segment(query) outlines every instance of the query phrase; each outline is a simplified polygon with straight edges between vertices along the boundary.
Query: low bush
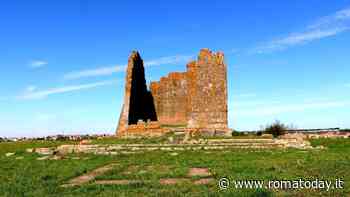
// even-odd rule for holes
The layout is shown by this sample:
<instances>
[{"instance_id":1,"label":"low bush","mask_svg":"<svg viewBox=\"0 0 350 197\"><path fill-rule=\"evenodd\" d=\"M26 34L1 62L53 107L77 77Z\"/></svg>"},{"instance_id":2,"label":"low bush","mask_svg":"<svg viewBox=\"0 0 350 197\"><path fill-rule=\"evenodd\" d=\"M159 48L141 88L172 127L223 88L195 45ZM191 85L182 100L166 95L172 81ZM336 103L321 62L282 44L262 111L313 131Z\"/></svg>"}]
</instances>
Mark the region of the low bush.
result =
<instances>
[{"instance_id":1,"label":"low bush","mask_svg":"<svg viewBox=\"0 0 350 197\"><path fill-rule=\"evenodd\" d=\"M265 130L264 128L264 133L268 134L272 134L275 137L277 137L281 135L285 134L288 129L288 127L284 124L277 120L275 122L270 125L266 126Z\"/></svg>"},{"instance_id":2,"label":"low bush","mask_svg":"<svg viewBox=\"0 0 350 197\"><path fill-rule=\"evenodd\" d=\"M245 135L244 132L235 131L235 130L232 132L232 136L241 136Z\"/></svg>"}]
</instances>

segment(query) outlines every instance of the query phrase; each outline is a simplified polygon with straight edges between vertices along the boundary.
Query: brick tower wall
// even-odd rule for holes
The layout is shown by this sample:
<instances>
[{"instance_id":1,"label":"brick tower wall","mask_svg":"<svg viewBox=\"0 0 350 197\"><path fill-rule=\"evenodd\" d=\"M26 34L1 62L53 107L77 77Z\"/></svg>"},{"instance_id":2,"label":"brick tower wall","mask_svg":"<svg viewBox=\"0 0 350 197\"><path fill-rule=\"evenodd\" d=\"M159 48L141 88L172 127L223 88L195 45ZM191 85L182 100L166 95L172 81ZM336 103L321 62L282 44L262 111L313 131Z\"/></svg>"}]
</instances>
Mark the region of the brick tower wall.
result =
<instances>
[{"instance_id":1,"label":"brick tower wall","mask_svg":"<svg viewBox=\"0 0 350 197\"><path fill-rule=\"evenodd\" d=\"M202 49L198 57L198 60L187 65L188 71L188 87L189 91L188 102L189 106L188 107L188 127L193 128L227 129L227 84L226 65L224 62L224 57L222 53L213 53L207 49Z\"/></svg>"},{"instance_id":2,"label":"brick tower wall","mask_svg":"<svg viewBox=\"0 0 350 197\"><path fill-rule=\"evenodd\" d=\"M124 102L120 116L117 131L117 135L122 136L133 134L145 134L162 133L163 131L159 125L169 125L186 126L187 128L212 132L228 131L227 111L227 81L226 66L223 53L213 53L207 49L202 49L196 61L188 63L186 72L177 72L169 73L167 77L162 77L159 82L151 82L149 92L146 85L143 62L138 52L134 51L129 57L125 82L125 87Z\"/></svg>"},{"instance_id":3,"label":"brick tower wall","mask_svg":"<svg viewBox=\"0 0 350 197\"><path fill-rule=\"evenodd\" d=\"M170 74L166 77L162 77L159 82L152 82L150 87L154 100L158 121L163 125L187 125L187 112L186 108L187 104L187 86L186 73L175 72Z\"/></svg>"},{"instance_id":4,"label":"brick tower wall","mask_svg":"<svg viewBox=\"0 0 350 197\"><path fill-rule=\"evenodd\" d=\"M160 123L164 125L187 125L188 128L200 128L227 129L227 85L226 66L223 53L213 53L207 49L202 49L198 57L197 61L193 61L187 64L187 71L184 73L171 73L166 77L162 77L159 82L152 82L150 88L154 99L157 116Z\"/></svg>"}]
</instances>

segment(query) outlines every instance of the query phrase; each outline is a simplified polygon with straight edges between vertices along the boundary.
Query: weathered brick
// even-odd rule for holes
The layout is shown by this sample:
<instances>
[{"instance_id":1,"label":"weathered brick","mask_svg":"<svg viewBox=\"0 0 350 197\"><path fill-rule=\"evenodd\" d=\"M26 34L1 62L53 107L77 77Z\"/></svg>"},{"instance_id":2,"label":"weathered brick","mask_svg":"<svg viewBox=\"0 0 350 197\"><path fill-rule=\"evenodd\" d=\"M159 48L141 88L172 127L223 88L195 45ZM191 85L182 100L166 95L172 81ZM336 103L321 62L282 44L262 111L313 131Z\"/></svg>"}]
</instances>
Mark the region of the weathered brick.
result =
<instances>
[{"instance_id":1,"label":"weathered brick","mask_svg":"<svg viewBox=\"0 0 350 197\"><path fill-rule=\"evenodd\" d=\"M207 49L201 49L197 59L188 63L186 72L174 72L170 73L165 77L161 77L160 81L150 83L150 94L145 85L144 69L142 60L137 52L133 52L129 58L127 72L125 90L124 103L119 122L117 133L119 135L131 134L144 135L148 135L165 132L159 125L186 125L189 130L193 132L212 133L212 134L225 132L229 132L227 117L227 68L224 59L224 54L220 52L214 53ZM144 102L143 105L137 105L137 118L143 120L139 123L134 118L132 122L130 118L131 114L135 117L135 112L130 112L132 98L133 84L137 84L134 80L141 80L142 89L137 90L145 93L137 93L139 97L143 97L143 94L147 94L146 100L151 102ZM156 117L152 116L152 109L153 109ZM135 79L135 72L140 74ZM152 119L152 123L148 121Z\"/></svg>"}]
</instances>

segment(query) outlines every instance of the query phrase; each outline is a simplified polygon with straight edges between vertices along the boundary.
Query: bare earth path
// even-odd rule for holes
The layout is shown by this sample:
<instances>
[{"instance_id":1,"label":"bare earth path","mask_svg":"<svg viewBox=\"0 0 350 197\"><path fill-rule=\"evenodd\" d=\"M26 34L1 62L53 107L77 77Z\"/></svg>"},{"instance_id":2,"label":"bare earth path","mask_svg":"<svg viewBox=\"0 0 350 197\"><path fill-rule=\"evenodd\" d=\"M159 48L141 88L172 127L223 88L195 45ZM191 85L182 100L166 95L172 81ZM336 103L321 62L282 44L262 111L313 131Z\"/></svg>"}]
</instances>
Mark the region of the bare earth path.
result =
<instances>
[{"instance_id":1,"label":"bare earth path","mask_svg":"<svg viewBox=\"0 0 350 197\"><path fill-rule=\"evenodd\" d=\"M107 172L113 169L113 167L117 166L118 164L113 163L96 169L90 172L72 179L68 181L68 183L61 186L63 187L67 187L78 186L89 182L93 180L98 176L102 175Z\"/></svg>"},{"instance_id":2,"label":"bare earth path","mask_svg":"<svg viewBox=\"0 0 350 197\"><path fill-rule=\"evenodd\" d=\"M70 180L65 184L61 185L63 187L68 187L79 186L93 181L93 184L102 185L124 185L144 183L151 182L147 180L131 180L127 179L109 180L98 180L94 181L95 179L96 177L104 174L111 170L119 164L113 163L108 165L100 167L92 171L82 175L74 178ZM206 185L212 183L215 179L211 177L212 175L208 168L190 168L187 174L186 178L182 177L176 178L163 178L159 179L159 184L164 185L171 185L180 184L186 182L190 182L197 185ZM200 179L192 180L193 177L201 177Z\"/></svg>"}]
</instances>

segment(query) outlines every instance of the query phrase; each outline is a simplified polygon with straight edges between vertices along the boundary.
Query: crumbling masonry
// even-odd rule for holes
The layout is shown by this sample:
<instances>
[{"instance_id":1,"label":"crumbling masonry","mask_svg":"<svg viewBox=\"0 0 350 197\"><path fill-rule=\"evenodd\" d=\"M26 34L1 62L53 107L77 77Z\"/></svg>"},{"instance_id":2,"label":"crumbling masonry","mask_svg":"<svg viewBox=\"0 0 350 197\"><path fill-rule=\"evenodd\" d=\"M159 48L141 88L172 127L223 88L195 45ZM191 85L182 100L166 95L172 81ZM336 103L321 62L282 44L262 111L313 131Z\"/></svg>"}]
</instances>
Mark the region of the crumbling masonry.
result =
<instances>
[{"instance_id":1,"label":"crumbling masonry","mask_svg":"<svg viewBox=\"0 0 350 197\"><path fill-rule=\"evenodd\" d=\"M167 77L163 77L157 82L151 82L149 91L146 85L143 62L138 52L133 51L129 58L126 76L124 102L121 113L117 130L117 135L122 137L135 136L153 136L160 135L168 131L166 127L183 127L190 131L194 131L212 135L225 133L229 132L227 118L227 68L224 59L224 54L220 52L214 53L207 49L202 49L199 54L197 61L193 61L187 64L187 71L169 73Z\"/></svg>"}]
</instances>

